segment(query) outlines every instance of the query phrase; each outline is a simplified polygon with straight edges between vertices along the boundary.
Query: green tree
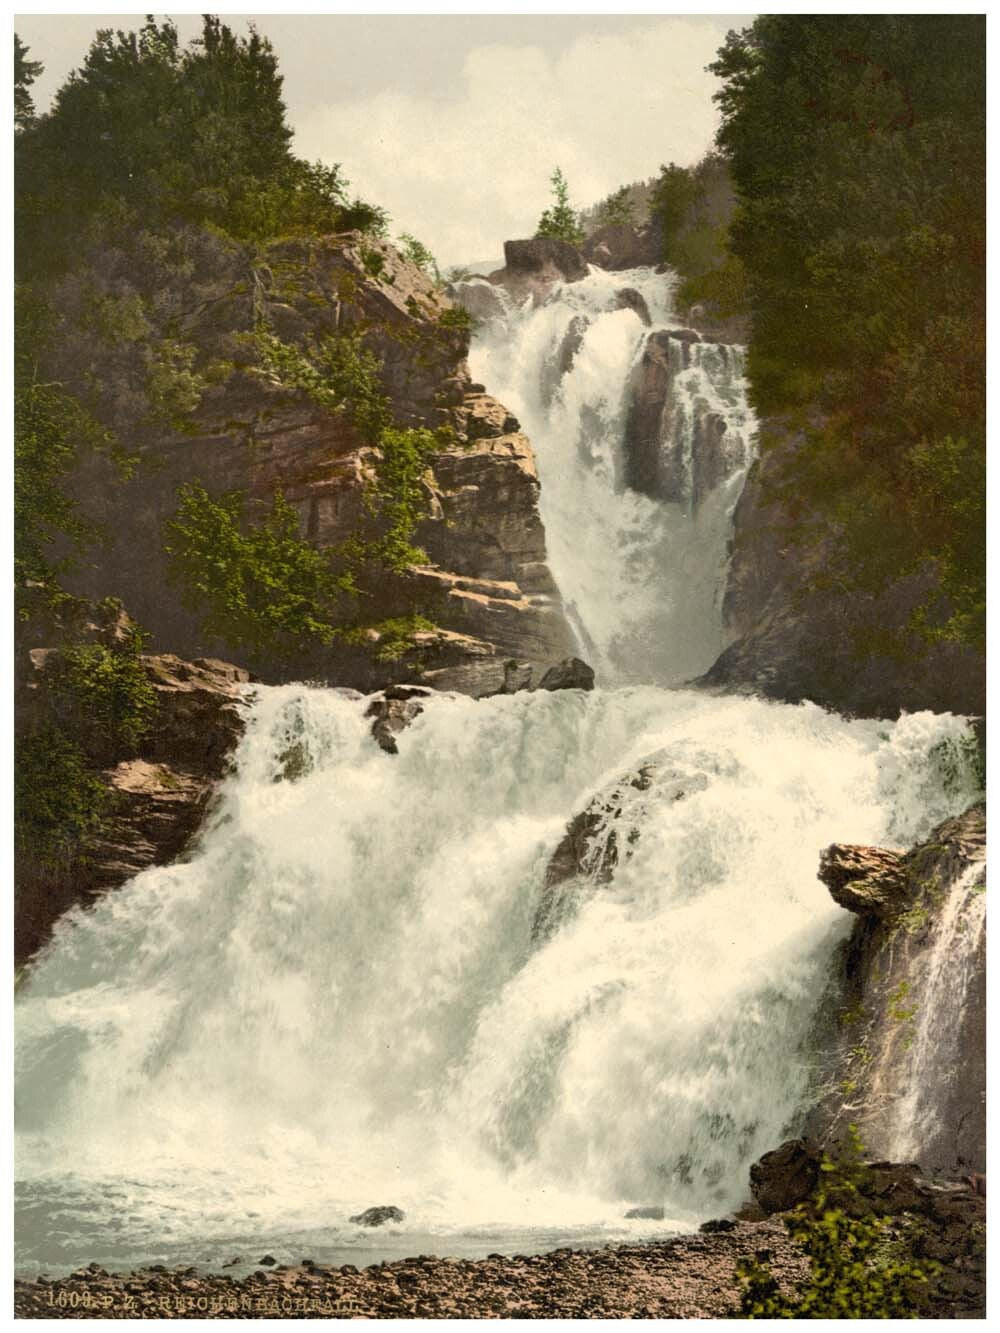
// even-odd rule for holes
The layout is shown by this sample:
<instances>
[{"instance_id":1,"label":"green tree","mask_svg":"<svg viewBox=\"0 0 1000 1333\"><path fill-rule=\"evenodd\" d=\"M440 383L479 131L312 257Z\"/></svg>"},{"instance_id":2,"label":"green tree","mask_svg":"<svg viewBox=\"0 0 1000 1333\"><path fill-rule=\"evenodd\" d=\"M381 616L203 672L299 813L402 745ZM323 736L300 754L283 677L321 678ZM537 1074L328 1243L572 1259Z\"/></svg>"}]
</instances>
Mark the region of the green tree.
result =
<instances>
[{"instance_id":1,"label":"green tree","mask_svg":"<svg viewBox=\"0 0 1000 1333\"><path fill-rule=\"evenodd\" d=\"M128 464L112 436L65 385L44 375L45 350L56 334L54 313L29 287L19 286L15 292L14 488L14 534L15 586L21 615L41 596L52 601L64 596L58 580L74 565L76 556L100 537L99 528L81 514L77 503L67 491L66 481L71 468L87 451L98 450L115 457L127 472Z\"/></svg>"},{"instance_id":2,"label":"green tree","mask_svg":"<svg viewBox=\"0 0 1000 1333\"><path fill-rule=\"evenodd\" d=\"M251 525L246 514L246 497L238 491L212 498L199 482L181 486L179 508L167 526L166 548L173 576L180 585L185 602L202 615L205 631L222 637L229 644L255 653L291 657L304 647L328 645L338 632L345 598L357 592L351 575L333 571L329 556L300 536L298 514L279 491L261 521Z\"/></svg>"},{"instance_id":3,"label":"green tree","mask_svg":"<svg viewBox=\"0 0 1000 1333\"><path fill-rule=\"evenodd\" d=\"M554 198L554 205L543 212L536 229L536 236L558 239L575 246L582 245L584 234L576 213L569 202L569 192L567 183L559 166L556 166L550 179Z\"/></svg>"},{"instance_id":4,"label":"green tree","mask_svg":"<svg viewBox=\"0 0 1000 1333\"><path fill-rule=\"evenodd\" d=\"M397 245L404 257L423 271L437 283L441 282L441 276L435 258L429 249L413 236L407 233L402 233L397 239Z\"/></svg>"},{"instance_id":5,"label":"green tree","mask_svg":"<svg viewBox=\"0 0 1000 1333\"><path fill-rule=\"evenodd\" d=\"M596 219L598 226L633 226L635 222L635 207L629 186L622 186L599 204L596 211Z\"/></svg>"},{"instance_id":6,"label":"green tree","mask_svg":"<svg viewBox=\"0 0 1000 1333\"><path fill-rule=\"evenodd\" d=\"M912 622L925 636L983 644L985 600L984 496L985 24L979 15L765 15L741 33L731 33L712 69L721 78L719 147L727 154L740 201L729 242L744 270L753 323L749 370L754 403L763 414L783 415L805 434L805 445L790 459L777 490L808 532L839 534L821 576L838 586L876 592L907 574L923 577L929 589Z\"/></svg>"},{"instance_id":7,"label":"green tree","mask_svg":"<svg viewBox=\"0 0 1000 1333\"><path fill-rule=\"evenodd\" d=\"M29 49L15 32L14 39L14 116L15 130L21 130L31 125L35 117L34 105L30 90L31 85L43 71L42 62L27 60Z\"/></svg>"}]
</instances>

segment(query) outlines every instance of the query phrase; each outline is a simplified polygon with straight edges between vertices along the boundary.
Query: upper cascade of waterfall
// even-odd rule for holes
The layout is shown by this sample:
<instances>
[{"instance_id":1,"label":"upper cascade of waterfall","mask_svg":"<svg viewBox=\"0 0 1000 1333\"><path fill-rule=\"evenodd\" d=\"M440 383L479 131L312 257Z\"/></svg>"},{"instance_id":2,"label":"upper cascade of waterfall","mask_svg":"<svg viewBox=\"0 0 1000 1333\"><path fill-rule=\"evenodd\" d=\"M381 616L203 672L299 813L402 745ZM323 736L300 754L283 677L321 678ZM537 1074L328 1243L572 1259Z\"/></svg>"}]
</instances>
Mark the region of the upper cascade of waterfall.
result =
<instances>
[{"instance_id":1,"label":"upper cascade of waterfall","mask_svg":"<svg viewBox=\"0 0 1000 1333\"><path fill-rule=\"evenodd\" d=\"M746 399L743 348L706 342L680 322L672 303L676 277L645 268L611 273L592 266L586 278L556 287L544 300L533 294L518 302L505 289L475 280L458 284L454 295L480 319L470 354L471 373L518 415L536 450L549 561L585 657L594 666L600 682L678 684L705 671L726 645L722 607L732 515L755 452L755 421Z\"/></svg>"}]
</instances>

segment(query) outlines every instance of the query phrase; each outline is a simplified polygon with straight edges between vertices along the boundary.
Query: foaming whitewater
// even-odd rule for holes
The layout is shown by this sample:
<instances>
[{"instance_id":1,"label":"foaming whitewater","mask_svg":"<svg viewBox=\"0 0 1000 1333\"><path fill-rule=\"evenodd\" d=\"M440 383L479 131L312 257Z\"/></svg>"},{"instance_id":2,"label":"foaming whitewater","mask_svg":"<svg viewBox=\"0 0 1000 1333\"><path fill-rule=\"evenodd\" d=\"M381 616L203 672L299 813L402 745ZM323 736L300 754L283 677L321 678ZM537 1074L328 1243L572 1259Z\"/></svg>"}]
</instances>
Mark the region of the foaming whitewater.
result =
<instances>
[{"instance_id":1,"label":"foaming whitewater","mask_svg":"<svg viewBox=\"0 0 1000 1333\"><path fill-rule=\"evenodd\" d=\"M962 719L920 713L893 724L842 720L819 709L648 687L432 700L389 757L371 739L364 701L326 690L289 686L257 689L235 764L197 849L186 862L147 871L93 907L64 917L17 1000L19 1266L53 1273L95 1260L113 1266L168 1260L218 1265L239 1253L252 1265L266 1248L280 1260L430 1250L454 1254L537 1248L683 1229L742 1200L749 1161L781 1140L810 1096L808 1032L832 947L851 925L815 879L818 849L834 840L906 845L967 804L975 792ZM610 786L629 787L632 797L607 806L600 838L615 830L621 855L610 884L591 861L548 911L544 871L571 818ZM404 1208L406 1222L374 1240L347 1218L383 1202ZM663 1209L663 1223L623 1220L634 1207Z\"/></svg>"},{"instance_id":2,"label":"foaming whitewater","mask_svg":"<svg viewBox=\"0 0 1000 1333\"><path fill-rule=\"evenodd\" d=\"M683 683L709 668L727 642L721 616L731 518L755 452L755 421L746 400L743 348L690 341L673 309L674 277L644 268L611 274L593 266L587 279L563 285L541 304L530 297L519 305L502 289L490 288L497 311L480 323L470 354L471 373L518 415L536 450L549 558L585 656L603 683ZM647 493L634 484L636 442L627 440L628 415L643 357L652 338L666 350L671 372L656 442L671 480ZM645 305L649 327L638 311Z\"/></svg>"}]
</instances>

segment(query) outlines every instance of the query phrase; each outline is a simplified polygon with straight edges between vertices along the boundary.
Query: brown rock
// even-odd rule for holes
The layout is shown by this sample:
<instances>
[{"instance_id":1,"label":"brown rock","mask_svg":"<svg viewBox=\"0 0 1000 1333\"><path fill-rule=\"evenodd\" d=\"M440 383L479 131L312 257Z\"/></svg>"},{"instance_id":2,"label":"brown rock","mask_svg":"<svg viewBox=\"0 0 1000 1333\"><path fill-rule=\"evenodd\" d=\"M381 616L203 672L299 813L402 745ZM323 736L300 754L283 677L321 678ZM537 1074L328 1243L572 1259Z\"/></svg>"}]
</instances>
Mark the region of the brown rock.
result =
<instances>
[{"instance_id":1,"label":"brown rock","mask_svg":"<svg viewBox=\"0 0 1000 1333\"><path fill-rule=\"evenodd\" d=\"M910 885L901 853L876 847L842 844L833 844L821 853L819 879L826 885L837 904L860 915L870 915L886 920L903 910L910 896Z\"/></svg>"},{"instance_id":2,"label":"brown rock","mask_svg":"<svg viewBox=\"0 0 1000 1333\"><path fill-rule=\"evenodd\" d=\"M821 1155L818 1149L806 1140L799 1139L786 1142L777 1149L763 1155L750 1169L750 1187L755 1199L766 1214L788 1210L809 1197L818 1182Z\"/></svg>"}]
</instances>

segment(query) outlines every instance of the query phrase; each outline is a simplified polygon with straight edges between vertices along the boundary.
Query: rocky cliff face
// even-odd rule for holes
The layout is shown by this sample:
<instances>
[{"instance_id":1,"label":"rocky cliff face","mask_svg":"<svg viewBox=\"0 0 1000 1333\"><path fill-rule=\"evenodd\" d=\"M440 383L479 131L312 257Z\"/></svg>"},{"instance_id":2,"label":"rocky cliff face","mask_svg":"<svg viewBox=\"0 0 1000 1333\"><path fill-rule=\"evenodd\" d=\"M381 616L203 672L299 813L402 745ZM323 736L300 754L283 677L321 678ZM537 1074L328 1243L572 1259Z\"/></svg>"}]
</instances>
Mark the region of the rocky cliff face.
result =
<instances>
[{"instance_id":1,"label":"rocky cliff face","mask_svg":"<svg viewBox=\"0 0 1000 1333\"><path fill-rule=\"evenodd\" d=\"M426 516L415 536L430 561L372 591L361 610L370 623L416 611L434 623L402 656L380 655L377 631L361 648L342 645L290 662L240 656L266 681L306 676L371 689L402 679L427 679L473 693L491 692L512 657L541 672L570 653L574 643L548 568L531 445L507 411L470 382L465 360L469 335L445 296L389 245L356 234L275 244L258 256L201 232L174 238L182 258L143 270L134 248L95 257L84 282L77 274L56 295L67 322L57 371L99 384L101 414L140 458L130 482L113 481L109 463L96 457L73 480L87 513L102 524L110 539L94 566L78 575L73 590L89 597L119 596L160 647L188 657L232 655L235 649L203 633L198 618L169 587L161 534L182 482L200 481L211 495L239 489L250 497L251 511L265 509L279 488L300 514L301 532L322 547L337 548L363 523L376 458L347 418L321 409L306 393L285 388L257 366L247 340L262 316L279 337L292 343L327 333L355 331L382 362L382 382L397 425L450 426L454 443L431 457L425 481ZM95 302L121 309L137 295L196 352L207 381L181 429L153 418L146 403L129 387L137 378L136 352L127 342L94 340L83 333Z\"/></svg>"},{"instance_id":2,"label":"rocky cliff face","mask_svg":"<svg viewBox=\"0 0 1000 1333\"><path fill-rule=\"evenodd\" d=\"M926 709L981 715L985 709L985 671L982 657L960 644L941 643L929 647L905 628L921 597L921 580L905 579L876 596L836 588L810 589L810 579L825 568L828 552L823 540L805 545L792 541L792 516L773 498L772 483L780 474L790 452L803 446L801 437L763 421L760 429L761 449L734 514L733 552L724 604L725 619L734 641L702 679L705 684L749 691L792 702L808 699L849 715L896 717L899 712ZM875 636L894 643L890 649L871 646Z\"/></svg>"},{"instance_id":3,"label":"rocky cliff face","mask_svg":"<svg viewBox=\"0 0 1000 1333\"><path fill-rule=\"evenodd\" d=\"M15 961L21 965L45 943L56 920L71 907L86 904L150 866L168 863L182 853L202 822L215 784L225 771L229 754L243 729L242 696L250 674L226 662L205 659L189 662L170 654L143 655L141 662L156 699L156 723L137 751L93 771L107 795L107 814L94 834L72 859L57 864L19 857L15 904ZM27 649L25 667L19 674L17 726L24 731L56 717L50 682L62 652L59 648ZM98 627L94 642L106 637L106 628Z\"/></svg>"},{"instance_id":4,"label":"rocky cliff face","mask_svg":"<svg viewBox=\"0 0 1000 1333\"><path fill-rule=\"evenodd\" d=\"M819 875L838 902L859 916L855 929L840 957L829 1081L824 1099L811 1119L810 1131L827 1143L844 1137L848 1124L856 1124L865 1149L874 1156L918 1163L927 1171L985 1172L985 808L976 806L939 826L926 842L904 856L886 849L834 846L825 853Z\"/></svg>"}]
</instances>

